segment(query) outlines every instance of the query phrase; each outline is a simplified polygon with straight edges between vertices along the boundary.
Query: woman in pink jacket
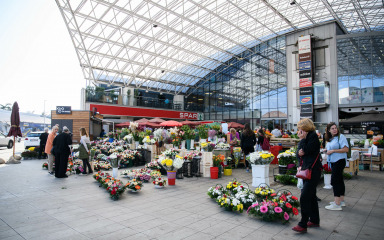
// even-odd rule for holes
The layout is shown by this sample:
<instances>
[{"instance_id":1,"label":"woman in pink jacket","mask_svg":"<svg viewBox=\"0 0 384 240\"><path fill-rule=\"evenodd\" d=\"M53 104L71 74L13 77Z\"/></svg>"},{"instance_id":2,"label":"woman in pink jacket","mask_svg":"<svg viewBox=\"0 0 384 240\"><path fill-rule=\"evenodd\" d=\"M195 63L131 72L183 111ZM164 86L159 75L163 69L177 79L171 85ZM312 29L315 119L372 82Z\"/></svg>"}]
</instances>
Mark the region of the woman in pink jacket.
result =
<instances>
[{"instance_id":1,"label":"woman in pink jacket","mask_svg":"<svg viewBox=\"0 0 384 240\"><path fill-rule=\"evenodd\" d=\"M58 127L56 126L54 126L51 131L51 132L48 136L48 137L45 148L45 152L48 156L48 173L52 175L54 174L53 169L53 164L55 160L54 154L51 153L51 150L53 146L53 141L56 136L58 131Z\"/></svg>"}]
</instances>

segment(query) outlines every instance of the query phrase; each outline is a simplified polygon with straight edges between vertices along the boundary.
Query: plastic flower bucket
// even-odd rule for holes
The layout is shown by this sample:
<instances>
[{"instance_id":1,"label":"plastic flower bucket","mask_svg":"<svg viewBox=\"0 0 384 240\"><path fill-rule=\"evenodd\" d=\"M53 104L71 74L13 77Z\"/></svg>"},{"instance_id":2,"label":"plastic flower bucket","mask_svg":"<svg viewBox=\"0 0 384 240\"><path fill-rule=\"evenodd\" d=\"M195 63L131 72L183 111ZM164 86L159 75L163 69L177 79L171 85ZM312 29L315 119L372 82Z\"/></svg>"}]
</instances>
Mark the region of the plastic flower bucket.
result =
<instances>
[{"instance_id":1,"label":"plastic flower bucket","mask_svg":"<svg viewBox=\"0 0 384 240\"><path fill-rule=\"evenodd\" d=\"M232 169L224 169L224 175L227 176L231 176L232 174Z\"/></svg>"},{"instance_id":2,"label":"plastic flower bucket","mask_svg":"<svg viewBox=\"0 0 384 240\"><path fill-rule=\"evenodd\" d=\"M219 170L218 167L210 167L210 171L211 179L218 179L218 174Z\"/></svg>"},{"instance_id":3,"label":"plastic flower bucket","mask_svg":"<svg viewBox=\"0 0 384 240\"><path fill-rule=\"evenodd\" d=\"M168 183L168 185L175 185L176 175L176 171L167 171Z\"/></svg>"}]
</instances>

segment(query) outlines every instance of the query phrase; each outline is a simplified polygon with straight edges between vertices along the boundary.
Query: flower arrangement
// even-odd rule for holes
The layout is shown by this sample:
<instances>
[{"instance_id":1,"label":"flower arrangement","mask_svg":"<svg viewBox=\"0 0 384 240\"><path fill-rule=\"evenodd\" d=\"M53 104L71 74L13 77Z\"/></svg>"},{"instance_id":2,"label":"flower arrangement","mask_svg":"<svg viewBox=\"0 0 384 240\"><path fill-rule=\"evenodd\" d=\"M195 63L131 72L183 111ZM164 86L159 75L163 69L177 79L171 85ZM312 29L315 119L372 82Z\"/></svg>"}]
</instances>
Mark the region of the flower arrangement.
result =
<instances>
[{"instance_id":1,"label":"flower arrangement","mask_svg":"<svg viewBox=\"0 0 384 240\"><path fill-rule=\"evenodd\" d=\"M200 147L203 149L207 149L208 147L208 142L200 142Z\"/></svg>"},{"instance_id":2,"label":"flower arrangement","mask_svg":"<svg viewBox=\"0 0 384 240\"><path fill-rule=\"evenodd\" d=\"M195 139L195 134L194 130L191 129L190 126L186 125L183 125L181 128L184 133L183 137L185 138L183 139Z\"/></svg>"},{"instance_id":3,"label":"flower arrangement","mask_svg":"<svg viewBox=\"0 0 384 240\"><path fill-rule=\"evenodd\" d=\"M201 139L207 139L208 137L208 126L204 124L197 126L198 134Z\"/></svg>"},{"instance_id":4,"label":"flower arrangement","mask_svg":"<svg viewBox=\"0 0 384 240\"><path fill-rule=\"evenodd\" d=\"M123 139L129 144L131 144L133 139L133 135L131 134L129 134L125 136L124 137Z\"/></svg>"},{"instance_id":5,"label":"flower arrangement","mask_svg":"<svg viewBox=\"0 0 384 240\"><path fill-rule=\"evenodd\" d=\"M137 181L141 181L145 183L148 183L151 179L151 175L148 173L141 173L137 175L136 174L136 179Z\"/></svg>"},{"instance_id":6,"label":"flower arrangement","mask_svg":"<svg viewBox=\"0 0 384 240\"><path fill-rule=\"evenodd\" d=\"M140 181L135 180L137 179L131 179L133 180L129 182L124 186L128 189L130 189L130 190L135 192L141 190L143 186L142 182Z\"/></svg>"},{"instance_id":7,"label":"flower arrangement","mask_svg":"<svg viewBox=\"0 0 384 240\"><path fill-rule=\"evenodd\" d=\"M225 161L225 156L221 154L217 155L213 155L213 159L212 157L213 162L213 166L217 167L221 165L223 165L224 159Z\"/></svg>"},{"instance_id":8,"label":"flower arrangement","mask_svg":"<svg viewBox=\"0 0 384 240\"><path fill-rule=\"evenodd\" d=\"M151 140L149 136L145 136L142 141L144 143L150 144L151 142Z\"/></svg>"},{"instance_id":9,"label":"flower arrangement","mask_svg":"<svg viewBox=\"0 0 384 240\"><path fill-rule=\"evenodd\" d=\"M163 167L168 171L175 171L180 168L182 167L183 163L184 163L183 158L178 155L177 155L174 160L167 158L160 160L160 159L158 160L162 162L160 162Z\"/></svg>"},{"instance_id":10,"label":"flower arrangement","mask_svg":"<svg viewBox=\"0 0 384 240\"><path fill-rule=\"evenodd\" d=\"M294 164L296 159L296 155L295 152L289 151L291 150L286 150L285 152L278 154L277 158L278 158L279 165L287 166L289 164Z\"/></svg>"},{"instance_id":11,"label":"flower arrangement","mask_svg":"<svg viewBox=\"0 0 384 240\"><path fill-rule=\"evenodd\" d=\"M114 138L114 135L116 135L112 132L108 132L107 134L108 138Z\"/></svg>"},{"instance_id":12,"label":"flower arrangement","mask_svg":"<svg viewBox=\"0 0 384 240\"><path fill-rule=\"evenodd\" d=\"M285 223L289 221L291 215L298 215L298 208L300 204L297 197L293 196L290 192L283 192L278 194L272 193L270 199L266 199L262 201L254 203L247 210L248 215L253 215L265 221L274 221L279 220Z\"/></svg>"},{"instance_id":13,"label":"flower arrangement","mask_svg":"<svg viewBox=\"0 0 384 240\"><path fill-rule=\"evenodd\" d=\"M161 175L160 171L151 171L150 174L151 177L154 181L156 178L160 178L161 176Z\"/></svg>"},{"instance_id":14,"label":"flower arrangement","mask_svg":"<svg viewBox=\"0 0 384 240\"><path fill-rule=\"evenodd\" d=\"M160 178L162 177L158 177L153 180L153 184L156 186L163 187L166 185L167 181L167 180Z\"/></svg>"},{"instance_id":15,"label":"flower arrangement","mask_svg":"<svg viewBox=\"0 0 384 240\"><path fill-rule=\"evenodd\" d=\"M169 158L173 158L178 154L179 154L180 151L179 150L174 148L169 148L171 149L168 149L163 152L162 151L162 155L163 155Z\"/></svg>"},{"instance_id":16,"label":"flower arrangement","mask_svg":"<svg viewBox=\"0 0 384 240\"><path fill-rule=\"evenodd\" d=\"M229 144L223 143L224 142L220 142L215 146L217 150L218 149L229 149L230 148Z\"/></svg>"},{"instance_id":17,"label":"flower arrangement","mask_svg":"<svg viewBox=\"0 0 384 240\"><path fill-rule=\"evenodd\" d=\"M216 130L209 130L208 132L208 136L211 140L212 139L216 136L217 133Z\"/></svg>"},{"instance_id":18,"label":"flower arrangement","mask_svg":"<svg viewBox=\"0 0 384 240\"><path fill-rule=\"evenodd\" d=\"M158 162L154 161L151 162L146 164L145 167L153 170L160 170L161 168L161 167Z\"/></svg>"},{"instance_id":19,"label":"flower arrangement","mask_svg":"<svg viewBox=\"0 0 384 240\"><path fill-rule=\"evenodd\" d=\"M123 183L120 180L112 178L108 173L104 173L100 171L99 171L93 175L93 177L98 183L99 181L100 186L104 187L109 193L111 198L114 200L118 200L121 194L125 191L125 187Z\"/></svg>"},{"instance_id":20,"label":"flower arrangement","mask_svg":"<svg viewBox=\"0 0 384 240\"><path fill-rule=\"evenodd\" d=\"M48 169L48 163L44 162L46 163L43 163L42 168L46 170Z\"/></svg>"},{"instance_id":21,"label":"flower arrangement","mask_svg":"<svg viewBox=\"0 0 384 240\"><path fill-rule=\"evenodd\" d=\"M73 169L77 175L78 174L85 172L84 171L84 170L82 166L83 165L78 164L74 164Z\"/></svg>"},{"instance_id":22,"label":"flower arrangement","mask_svg":"<svg viewBox=\"0 0 384 240\"><path fill-rule=\"evenodd\" d=\"M230 182L224 187L220 185L217 185L208 189L208 194L211 198L216 200L217 204L222 207L229 211L234 211L243 212L243 209L249 207L256 200L255 196L249 188L243 185L235 179Z\"/></svg>"},{"instance_id":23,"label":"flower arrangement","mask_svg":"<svg viewBox=\"0 0 384 240\"><path fill-rule=\"evenodd\" d=\"M332 173L332 169L330 168L328 164L324 164L323 167L323 174L331 174Z\"/></svg>"},{"instance_id":24,"label":"flower arrangement","mask_svg":"<svg viewBox=\"0 0 384 240\"><path fill-rule=\"evenodd\" d=\"M274 156L272 153L265 151L261 151L263 152L254 152L249 154L246 158L246 160L250 162L251 164L260 165L268 165L273 160Z\"/></svg>"},{"instance_id":25,"label":"flower arrangement","mask_svg":"<svg viewBox=\"0 0 384 240\"><path fill-rule=\"evenodd\" d=\"M184 160L188 160L190 161L194 159L192 158L199 157L203 154L200 152L196 151L192 151L188 153L187 153L185 157L184 156Z\"/></svg>"}]
</instances>

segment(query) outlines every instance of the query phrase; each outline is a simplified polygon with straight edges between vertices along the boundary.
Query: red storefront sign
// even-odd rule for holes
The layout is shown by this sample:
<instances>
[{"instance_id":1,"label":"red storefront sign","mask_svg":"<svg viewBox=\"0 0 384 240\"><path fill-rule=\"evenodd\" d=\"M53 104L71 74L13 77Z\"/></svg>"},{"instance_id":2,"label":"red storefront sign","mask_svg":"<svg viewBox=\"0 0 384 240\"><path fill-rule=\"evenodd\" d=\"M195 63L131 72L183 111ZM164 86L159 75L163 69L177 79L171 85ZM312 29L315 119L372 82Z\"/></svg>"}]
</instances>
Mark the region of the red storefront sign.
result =
<instances>
[{"instance_id":1,"label":"red storefront sign","mask_svg":"<svg viewBox=\"0 0 384 240\"><path fill-rule=\"evenodd\" d=\"M299 83L299 87L302 88L308 87L312 87L312 79L310 78L305 78L298 80L300 81Z\"/></svg>"},{"instance_id":2,"label":"red storefront sign","mask_svg":"<svg viewBox=\"0 0 384 240\"><path fill-rule=\"evenodd\" d=\"M90 110L96 108L99 114L107 115L126 116L149 117L169 118L180 119L189 119L198 120L198 113L188 112L175 111L165 110L152 109L142 108L127 107L117 106L106 105L90 104Z\"/></svg>"}]
</instances>

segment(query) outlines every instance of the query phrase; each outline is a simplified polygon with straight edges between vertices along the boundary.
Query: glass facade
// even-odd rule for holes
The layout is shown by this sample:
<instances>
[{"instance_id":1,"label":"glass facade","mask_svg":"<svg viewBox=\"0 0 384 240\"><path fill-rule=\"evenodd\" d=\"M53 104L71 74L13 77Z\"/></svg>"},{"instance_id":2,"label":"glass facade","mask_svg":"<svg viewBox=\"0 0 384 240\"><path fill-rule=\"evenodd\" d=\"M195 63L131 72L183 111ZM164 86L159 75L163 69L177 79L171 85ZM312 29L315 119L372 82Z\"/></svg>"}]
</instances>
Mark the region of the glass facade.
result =
<instances>
[{"instance_id":1,"label":"glass facade","mask_svg":"<svg viewBox=\"0 0 384 240\"><path fill-rule=\"evenodd\" d=\"M197 84L199 86L196 90L188 92L185 101L186 105L194 103L200 104L204 106L205 119L214 120L234 121L242 123L251 123L252 128L258 125L268 126L278 125L282 127L286 127L287 117L287 85L286 66L285 37L281 36L264 42L253 47L232 58L216 69L204 77L202 81Z\"/></svg>"},{"instance_id":2,"label":"glass facade","mask_svg":"<svg viewBox=\"0 0 384 240\"><path fill-rule=\"evenodd\" d=\"M337 43L338 71L338 79L339 101L339 105L373 105L384 102L384 31L382 34L378 33L369 34L338 38Z\"/></svg>"}]
</instances>

